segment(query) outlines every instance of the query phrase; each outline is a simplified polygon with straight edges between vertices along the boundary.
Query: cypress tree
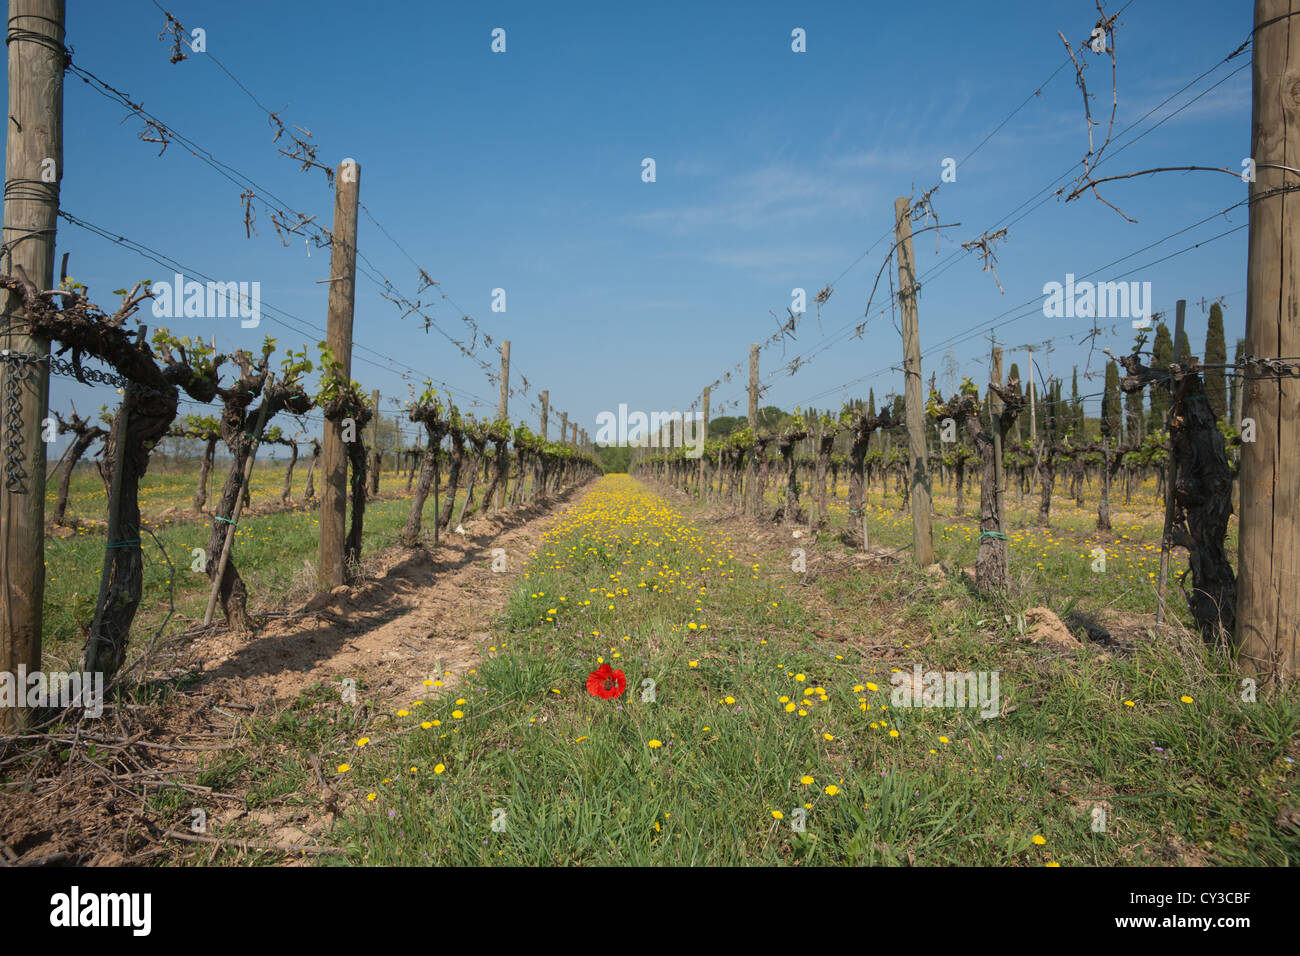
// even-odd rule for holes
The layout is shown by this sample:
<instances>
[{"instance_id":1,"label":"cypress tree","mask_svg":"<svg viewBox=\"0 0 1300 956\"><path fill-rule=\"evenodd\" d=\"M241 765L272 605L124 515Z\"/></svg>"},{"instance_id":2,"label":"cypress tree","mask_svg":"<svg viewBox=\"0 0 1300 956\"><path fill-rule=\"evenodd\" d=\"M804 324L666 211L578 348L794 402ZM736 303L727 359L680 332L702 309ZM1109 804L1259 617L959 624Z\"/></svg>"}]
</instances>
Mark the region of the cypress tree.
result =
<instances>
[{"instance_id":1,"label":"cypress tree","mask_svg":"<svg viewBox=\"0 0 1300 956\"><path fill-rule=\"evenodd\" d=\"M1118 365L1112 360L1106 364L1105 380L1101 411L1101 431L1103 436L1111 440L1118 440L1120 436L1121 417L1121 410Z\"/></svg>"},{"instance_id":2,"label":"cypress tree","mask_svg":"<svg viewBox=\"0 0 1300 956\"><path fill-rule=\"evenodd\" d=\"M1207 366L1226 364L1226 345L1223 322L1222 307L1216 302L1211 306L1205 344L1204 361ZM1226 390L1226 370L1222 368L1207 368L1204 372L1206 396L1211 409L1217 419L1225 419L1228 413Z\"/></svg>"},{"instance_id":3,"label":"cypress tree","mask_svg":"<svg viewBox=\"0 0 1300 956\"><path fill-rule=\"evenodd\" d=\"M1071 403L1069 418L1070 423L1068 431L1077 440L1082 440L1081 401L1078 389L1077 364L1073 369L1072 380Z\"/></svg>"},{"instance_id":4,"label":"cypress tree","mask_svg":"<svg viewBox=\"0 0 1300 956\"><path fill-rule=\"evenodd\" d=\"M1124 395L1125 419L1125 441L1129 447L1136 447L1141 444L1143 433L1143 396L1144 390L1139 389Z\"/></svg>"},{"instance_id":5,"label":"cypress tree","mask_svg":"<svg viewBox=\"0 0 1300 956\"><path fill-rule=\"evenodd\" d=\"M1148 433L1164 429L1170 402L1169 394L1164 388L1156 386L1151 388L1150 403L1150 411L1148 421ZM1153 354L1153 367L1164 368L1172 363L1173 341L1167 325L1163 321L1156 325L1156 334L1152 348Z\"/></svg>"},{"instance_id":6,"label":"cypress tree","mask_svg":"<svg viewBox=\"0 0 1300 956\"><path fill-rule=\"evenodd\" d=\"M1059 442L1063 436L1065 418L1061 413L1061 395L1062 383L1058 380L1048 381L1047 393L1040 405L1040 425L1043 429L1046 436L1046 443L1053 444Z\"/></svg>"}]
</instances>

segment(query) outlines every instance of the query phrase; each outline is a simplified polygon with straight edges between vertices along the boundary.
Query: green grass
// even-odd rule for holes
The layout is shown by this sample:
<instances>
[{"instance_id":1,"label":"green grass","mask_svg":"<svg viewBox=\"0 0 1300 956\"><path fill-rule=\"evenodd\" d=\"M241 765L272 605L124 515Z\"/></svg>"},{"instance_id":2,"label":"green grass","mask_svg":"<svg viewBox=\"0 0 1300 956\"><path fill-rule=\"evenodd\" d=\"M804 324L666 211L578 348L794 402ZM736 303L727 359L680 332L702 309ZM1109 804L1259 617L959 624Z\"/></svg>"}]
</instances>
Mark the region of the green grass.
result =
<instances>
[{"instance_id":1,"label":"green grass","mask_svg":"<svg viewBox=\"0 0 1300 956\"><path fill-rule=\"evenodd\" d=\"M1151 640L1129 656L1067 655L1019 643L1016 624L951 580L933 579L906 566L820 577L814 595L799 590L785 549L703 531L626 477L607 477L591 496L561 519L519 583L478 667L453 689L430 687L428 697L377 717L331 752L336 780L356 801L330 839L352 864L915 864L1062 865L1188 863L1283 865L1297 858L1297 838L1273 824L1292 791L1300 707L1294 693L1246 703L1239 678L1198 644ZM890 665L907 670L915 660L935 670L999 671L1002 715L988 720L965 708L890 708ZM584 679L600 657L627 673L627 693L609 702L588 695ZM853 641L827 643L811 632L825 626L812 609L824 601ZM799 809L807 815L804 833L792 828ZM644 680L654 680L654 701L642 697ZM841 546L822 540L832 557Z\"/></svg>"},{"instance_id":2,"label":"green grass","mask_svg":"<svg viewBox=\"0 0 1300 956\"><path fill-rule=\"evenodd\" d=\"M557 520L510 594L474 669L396 707L381 706L361 687L359 706L343 704L337 686L318 685L272 716L249 722L240 750L207 757L189 782L246 795L250 809L320 812L311 753L345 798L346 811L321 841L346 850L320 864L1029 865L1289 864L1297 858L1298 836L1274 822L1292 806L1300 711L1295 690L1250 701L1232 667L1192 639L1146 636L1128 653L1022 644L1017 614L1038 603L1092 613L1106 605L1149 613L1151 545L1158 540L1159 510L1149 495L1108 540L1108 573L1091 572L1092 515L1058 498L1051 533L1031 531L1032 514L1012 514L1013 592L996 602L977 598L955 578L929 576L904 562L862 569L833 533L808 543L811 582L791 570L789 538L752 539L747 526L708 521L697 503L671 505L628 477L610 476ZM235 555L262 607L274 606L317 545L313 513L294 511L244 520ZM74 656L103 555L102 535L50 540L49 626L67 635L52 651ZM929 671L998 671L1001 715L987 720L971 709L891 706L891 671L920 662ZM205 525L164 519L157 533L178 565L177 602L181 615L201 615L207 581L181 561L207 538ZM407 500L368 504L366 550L391 545L407 514ZM891 498L882 510L877 489L870 498L873 541L898 548L910 538L910 521ZM970 516L936 523L939 558L967 566L974 558ZM165 614L166 566L147 556L145 593L134 644ZM283 856L196 844L181 850L190 863L277 863ZM601 659L626 672L627 692L613 701L589 696L585 678ZM170 788L149 797L154 809L184 818L193 795ZM194 482L163 475L157 501L187 505ZM223 835L264 839L247 819ZM268 470L260 485L277 498L281 472Z\"/></svg>"},{"instance_id":3,"label":"green grass","mask_svg":"<svg viewBox=\"0 0 1300 956\"><path fill-rule=\"evenodd\" d=\"M1134 490L1130 504L1125 505L1120 484L1112 488L1112 531L1103 533L1095 528L1100 491L1094 484L1086 487L1083 507L1077 506L1074 497L1065 493L1068 483L1058 476L1052 501L1049 530L1037 524L1039 493L1037 486L1022 500L1014 488L1006 493L1010 578L1032 578L1038 591L1060 605L1073 598L1133 613L1154 614L1164 509L1153 478ZM979 477L967 481L963 513L957 515L955 491L935 483L933 537L936 559L960 567L972 567L979 547ZM894 492L892 475L888 495L874 483L868 491L866 513L870 543L887 548L908 548L912 539L912 521L900 495ZM1180 594L1177 578L1186 569L1186 558L1173 558L1167 582L1171 619L1190 625L1192 619ZM842 482L830 504L828 520L833 532L845 529L848 518L847 490ZM1231 518L1224 543L1231 560L1235 560L1238 522ZM1094 570L1098 547L1105 549L1105 571ZM774 510L784 499L769 490L765 504Z\"/></svg>"}]
</instances>

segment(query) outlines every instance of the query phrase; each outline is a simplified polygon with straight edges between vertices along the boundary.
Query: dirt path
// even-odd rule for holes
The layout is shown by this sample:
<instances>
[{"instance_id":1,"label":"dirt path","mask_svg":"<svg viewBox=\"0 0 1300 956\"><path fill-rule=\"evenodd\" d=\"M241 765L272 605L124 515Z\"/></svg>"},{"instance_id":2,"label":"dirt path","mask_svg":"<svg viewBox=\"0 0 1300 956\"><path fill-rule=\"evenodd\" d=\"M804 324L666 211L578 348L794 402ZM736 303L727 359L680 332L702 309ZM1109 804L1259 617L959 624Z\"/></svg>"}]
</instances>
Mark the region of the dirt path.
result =
<instances>
[{"instance_id":1,"label":"dirt path","mask_svg":"<svg viewBox=\"0 0 1300 956\"><path fill-rule=\"evenodd\" d=\"M316 683L351 677L380 701L396 700L420 693L424 680L450 670L449 685L477 662L479 645L490 636L491 623L504 604L529 555L554 516L587 493L578 488L556 501L472 519L464 525L464 534L444 533L436 553L392 547L375 558L373 577L358 588L344 587L311 600L300 612L268 624L252 640L222 630L197 641L189 647L187 664L204 673L199 688L250 703L260 699L292 697ZM492 571L497 548L504 551L505 571Z\"/></svg>"}]
</instances>

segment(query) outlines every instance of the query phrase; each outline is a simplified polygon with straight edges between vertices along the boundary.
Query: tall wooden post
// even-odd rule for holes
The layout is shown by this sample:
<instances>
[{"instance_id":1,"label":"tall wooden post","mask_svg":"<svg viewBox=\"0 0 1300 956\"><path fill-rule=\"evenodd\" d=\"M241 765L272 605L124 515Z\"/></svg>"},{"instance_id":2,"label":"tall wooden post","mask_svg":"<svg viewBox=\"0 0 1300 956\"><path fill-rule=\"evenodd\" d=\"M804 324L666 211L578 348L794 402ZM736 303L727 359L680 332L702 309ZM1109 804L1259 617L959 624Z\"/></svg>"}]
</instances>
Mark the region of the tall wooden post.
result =
<instances>
[{"instance_id":1,"label":"tall wooden post","mask_svg":"<svg viewBox=\"0 0 1300 956\"><path fill-rule=\"evenodd\" d=\"M372 391L372 403L374 411L371 427L371 437L370 473L368 477L369 493L371 497L377 497L379 493L379 481L382 464L382 454L379 447L380 429L380 393L377 389Z\"/></svg>"},{"instance_id":2,"label":"tall wooden post","mask_svg":"<svg viewBox=\"0 0 1300 956\"><path fill-rule=\"evenodd\" d=\"M1026 345L1027 357L1027 364L1029 381L1028 395L1030 404L1031 448L1037 445L1036 413L1036 380L1033 362L1033 347Z\"/></svg>"},{"instance_id":3,"label":"tall wooden post","mask_svg":"<svg viewBox=\"0 0 1300 956\"><path fill-rule=\"evenodd\" d=\"M1243 379L1242 418L1254 420L1255 441L1241 444L1239 563L1236 644L1241 668L1270 682L1294 679L1300 669L1300 415L1300 380L1255 368ZM1300 196L1280 189L1293 185L1295 177L1284 167L1300 168L1300 134L1296 124L1300 109L1300 56L1292 63L1290 52L1300 47L1300 0L1256 0L1253 58L1253 133L1250 153L1258 167L1251 189L1245 354L1263 358L1300 356Z\"/></svg>"},{"instance_id":4,"label":"tall wooden post","mask_svg":"<svg viewBox=\"0 0 1300 956\"><path fill-rule=\"evenodd\" d=\"M703 390L702 402L701 443L702 450L708 439L708 427L710 415L711 387L706 385ZM700 458L699 467L701 494L702 499L707 502L710 498L712 489L712 477L709 472L707 464L707 456L702 453Z\"/></svg>"},{"instance_id":5,"label":"tall wooden post","mask_svg":"<svg viewBox=\"0 0 1300 956\"><path fill-rule=\"evenodd\" d=\"M44 536L46 457L42 423L48 414L49 342L16 331L23 323L21 297L2 292L4 302L0 328L0 347L8 353L0 363L0 429L3 433L4 463L0 494L0 671L16 675L19 665L30 671L40 670L45 577ZM3 239L9 250L0 268L13 275L19 266L41 291L53 287L56 224L63 164L63 90L65 22L65 0L11 0L9 5L8 98ZM26 708L0 708L0 730L25 726L28 716Z\"/></svg>"},{"instance_id":6,"label":"tall wooden post","mask_svg":"<svg viewBox=\"0 0 1300 956\"><path fill-rule=\"evenodd\" d=\"M578 439L577 434L578 430L578 426L576 422L571 424L572 434L572 439L571 443L576 449L578 446Z\"/></svg>"},{"instance_id":7,"label":"tall wooden post","mask_svg":"<svg viewBox=\"0 0 1300 956\"><path fill-rule=\"evenodd\" d=\"M355 161L348 160L339 165L336 175L336 191L331 249L330 277L327 320L327 344L342 367L343 381L350 381L355 285L355 273L360 167ZM319 523L318 588L324 592L344 584L344 556L347 501L347 479L348 459L343 439L343 423L326 421L323 429L321 506Z\"/></svg>"},{"instance_id":8,"label":"tall wooden post","mask_svg":"<svg viewBox=\"0 0 1300 956\"><path fill-rule=\"evenodd\" d=\"M559 435L559 443L565 446L568 442L567 438L568 434L568 413L563 411L561 419L561 425Z\"/></svg>"},{"instance_id":9,"label":"tall wooden post","mask_svg":"<svg viewBox=\"0 0 1300 956\"><path fill-rule=\"evenodd\" d=\"M667 452L664 466L665 480L672 484L674 478L673 471L675 466L673 457L676 447L676 441L677 437L674 419L670 418L666 423L668 434Z\"/></svg>"},{"instance_id":10,"label":"tall wooden post","mask_svg":"<svg viewBox=\"0 0 1300 956\"><path fill-rule=\"evenodd\" d=\"M1004 470L1001 426L1003 403L1000 397L990 389L989 396L995 464L995 498L999 519L999 533L1006 534L1006 522L1004 492ZM1002 362L1002 348L994 346L992 350L991 372L990 381L1000 387L1003 381Z\"/></svg>"},{"instance_id":11,"label":"tall wooden post","mask_svg":"<svg viewBox=\"0 0 1300 956\"><path fill-rule=\"evenodd\" d=\"M1169 557L1172 546L1171 533L1175 504L1174 489L1177 478L1176 459L1171 452L1166 468L1165 493L1165 512L1159 562L1159 577L1157 583L1157 597L1156 624L1162 623L1166 614L1166 598ZM1176 315L1173 352L1173 360L1175 364L1182 362L1185 357L1182 353L1181 346L1184 336L1186 300L1180 299L1176 303ZM1171 396L1177 385L1171 382L1169 388Z\"/></svg>"},{"instance_id":12,"label":"tall wooden post","mask_svg":"<svg viewBox=\"0 0 1300 956\"><path fill-rule=\"evenodd\" d=\"M510 341L506 340L501 343L500 389L497 414L498 420L505 420L508 414L510 350ZM510 470L509 461L509 451L508 446L503 453L506 457L504 471L498 486L497 503L497 509L505 507Z\"/></svg>"},{"instance_id":13,"label":"tall wooden post","mask_svg":"<svg viewBox=\"0 0 1300 956\"><path fill-rule=\"evenodd\" d=\"M935 563L931 532L931 493L924 422L924 409L914 261L912 238L910 201L906 197L895 199L895 226L904 355L905 407L911 469L910 503L913 522L913 558L919 566L925 567Z\"/></svg>"},{"instance_id":14,"label":"tall wooden post","mask_svg":"<svg viewBox=\"0 0 1300 956\"><path fill-rule=\"evenodd\" d=\"M761 490L757 488L759 446L755 444L750 451L742 506L742 510L752 514L758 514L762 509ZM758 404L759 344L750 344L747 425L756 436L758 427Z\"/></svg>"},{"instance_id":15,"label":"tall wooden post","mask_svg":"<svg viewBox=\"0 0 1300 956\"><path fill-rule=\"evenodd\" d=\"M540 437L543 442L547 441L548 423L549 399L549 391L542 391L540 394L541 407L540 414Z\"/></svg>"}]
</instances>

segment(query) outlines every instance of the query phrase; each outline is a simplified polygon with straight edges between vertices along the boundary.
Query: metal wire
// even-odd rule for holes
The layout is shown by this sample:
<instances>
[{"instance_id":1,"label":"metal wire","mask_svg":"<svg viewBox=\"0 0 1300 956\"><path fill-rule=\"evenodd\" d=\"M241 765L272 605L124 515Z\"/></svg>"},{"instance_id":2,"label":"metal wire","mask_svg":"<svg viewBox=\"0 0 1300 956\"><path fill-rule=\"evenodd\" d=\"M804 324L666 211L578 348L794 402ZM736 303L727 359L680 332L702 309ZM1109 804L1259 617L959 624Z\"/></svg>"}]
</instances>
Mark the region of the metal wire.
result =
<instances>
[{"instance_id":1,"label":"metal wire","mask_svg":"<svg viewBox=\"0 0 1300 956\"><path fill-rule=\"evenodd\" d=\"M38 354L7 349L0 351L0 357L10 366L4 378L3 400L4 434L3 445L5 481L5 490L13 494L28 494L27 481L29 476L23 466L25 458L24 447L24 426L22 396L24 384L32 379L32 368L44 358Z\"/></svg>"}]
</instances>

